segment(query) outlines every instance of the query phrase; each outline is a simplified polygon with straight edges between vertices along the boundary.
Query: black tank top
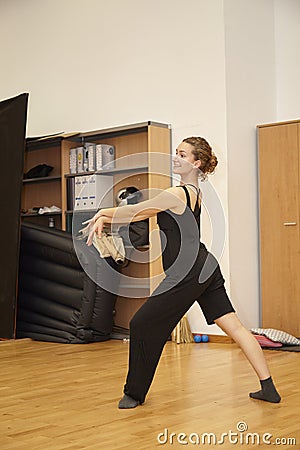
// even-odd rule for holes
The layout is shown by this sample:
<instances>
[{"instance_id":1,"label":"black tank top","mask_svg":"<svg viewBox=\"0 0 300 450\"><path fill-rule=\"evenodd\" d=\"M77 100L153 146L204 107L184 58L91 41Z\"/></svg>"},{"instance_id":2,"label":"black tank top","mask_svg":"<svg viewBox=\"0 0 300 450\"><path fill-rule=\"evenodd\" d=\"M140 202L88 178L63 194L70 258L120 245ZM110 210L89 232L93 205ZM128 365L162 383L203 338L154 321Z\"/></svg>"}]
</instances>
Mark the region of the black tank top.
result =
<instances>
[{"instance_id":1,"label":"black tank top","mask_svg":"<svg viewBox=\"0 0 300 450\"><path fill-rule=\"evenodd\" d=\"M176 214L169 210L163 211L157 214L157 222L161 232L162 258L164 271L166 275L185 276L192 267L198 255L200 247L200 222L201 204L199 207L199 192L198 192L194 210L191 209L190 195L186 186L182 185L186 195L187 202L185 210L182 214Z\"/></svg>"}]
</instances>

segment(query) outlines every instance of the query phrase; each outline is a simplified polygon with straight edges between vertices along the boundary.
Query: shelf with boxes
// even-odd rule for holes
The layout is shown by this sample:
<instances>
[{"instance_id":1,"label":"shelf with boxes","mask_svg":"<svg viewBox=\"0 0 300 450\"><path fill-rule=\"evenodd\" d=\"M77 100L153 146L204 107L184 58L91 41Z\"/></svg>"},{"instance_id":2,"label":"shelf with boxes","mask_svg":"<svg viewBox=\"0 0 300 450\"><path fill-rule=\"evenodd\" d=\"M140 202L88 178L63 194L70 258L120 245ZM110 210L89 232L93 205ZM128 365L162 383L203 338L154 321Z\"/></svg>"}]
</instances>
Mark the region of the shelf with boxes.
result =
<instances>
[{"instance_id":1,"label":"shelf with boxes","mask_svg":"<svg viewBox=\"0 0 300 450\"><path fill-rule=\"evenodd\" d=\"M142 165L129 168L120 168L104 169L100 171L90 171L74 174L66 174L65 176L67 184L67 208L66 213L70 214L74 211L86 210L95 211L101 207L106 207L113 206L114 200L111 195L114 183L114 177L117 175L126 175L125 178L130 174L132 175L136 173L139 174L147 173L148 169L148 165ZM104 196L105 192L108 198L104 200Z\"/></svg>"},{"instance_id":2,"label":"shelf with boxes","mask_svg":"<svg viewBox=\"0 0 300 450\"><path fill-rule=\"evenodd\" d=\"M157 155L161 152L165 154L165 149L156 140L156 133L170 135L169 125L147 122L121 127L84 133L78 136L79 144L70 149L69 162L69 172L65 175L67 190L67 196L66 215L71 216L74 211L84 217L90 212L103 207L116 206L116 197L119 191L128 186L134 186L148 195L147 191L153 187L152 181L163 177L164 168L160 166L155 169L155 162L152 154L153 150ZM169 184L170 167L167 167L167 176L159 186ZM168 137L168 154L170 154L170 137ZM67 221L68 225L72 219L69 217ZM66 228L70 231L70 225Z\"/></svg>"}]
</instances>

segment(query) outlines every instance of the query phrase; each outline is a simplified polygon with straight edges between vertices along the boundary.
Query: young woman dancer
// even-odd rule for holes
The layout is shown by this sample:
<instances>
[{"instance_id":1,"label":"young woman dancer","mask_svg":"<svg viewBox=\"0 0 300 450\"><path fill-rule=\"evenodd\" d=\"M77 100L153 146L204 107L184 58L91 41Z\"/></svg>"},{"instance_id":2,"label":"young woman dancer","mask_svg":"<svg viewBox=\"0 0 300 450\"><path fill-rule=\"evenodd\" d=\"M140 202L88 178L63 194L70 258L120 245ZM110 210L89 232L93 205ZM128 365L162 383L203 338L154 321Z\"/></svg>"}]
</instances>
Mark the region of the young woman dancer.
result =
<instances>
[{"instance_id":1,"label":"young woman dancer","mask_svg":"<svg viewBox=\"0 0 300 450\"><path fill-rule=\"evenodd\" d=\"M217 262L200 241L200 218L201 200L198 185L199 174L204 177L213 172L217 164L217 159L207 141L200 137L191 137L183 140L178 147L173 162L173 172L181 176L181 185L164 190L155 197L137 204L114 208L101 209L88 224L89 237L86 244L92 245L94 232L101 236L104 223L127 223L144 219L156 215L159 228L165 235L166 242L162 253L163 265L166 276L150 297L135 314L130 323L130 343L129 366L123 397L118 404L120 409L134 408L144 403L146 395L149 389L164 346L175 326L196 300L199 304L208 324L216 324L239 345L255 371L260 381L261 390L249 394L251 398L277 403L282 400L273 383L262 349L252 334L241 324L227 295L224 285L224 280Z\"/></svg>"}]
</instances>

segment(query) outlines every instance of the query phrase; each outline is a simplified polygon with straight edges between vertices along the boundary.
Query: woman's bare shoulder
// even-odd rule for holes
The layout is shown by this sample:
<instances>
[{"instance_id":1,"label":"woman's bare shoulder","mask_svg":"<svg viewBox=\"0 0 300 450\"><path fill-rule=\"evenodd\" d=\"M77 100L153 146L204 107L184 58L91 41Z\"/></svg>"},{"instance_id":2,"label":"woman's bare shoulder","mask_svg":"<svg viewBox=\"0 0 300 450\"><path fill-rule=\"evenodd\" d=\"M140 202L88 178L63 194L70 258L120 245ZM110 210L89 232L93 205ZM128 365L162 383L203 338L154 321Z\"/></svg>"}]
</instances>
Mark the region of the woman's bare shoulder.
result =
<instances>
[{"instance_id":1,"label":"woman's bare shoulder","mask_svg":"<svg viewBox=\"0 0 300 450\"><path fill-rule=\"evenodd\" d=\"M184 189L183 190L181 186L172 186L166 190L169 194L177 198L179 200L175 202L173 207L169 208L172 211L177 214L182 214L185 209L186 205L186 195Z\"/></svg>"}]
</instances>

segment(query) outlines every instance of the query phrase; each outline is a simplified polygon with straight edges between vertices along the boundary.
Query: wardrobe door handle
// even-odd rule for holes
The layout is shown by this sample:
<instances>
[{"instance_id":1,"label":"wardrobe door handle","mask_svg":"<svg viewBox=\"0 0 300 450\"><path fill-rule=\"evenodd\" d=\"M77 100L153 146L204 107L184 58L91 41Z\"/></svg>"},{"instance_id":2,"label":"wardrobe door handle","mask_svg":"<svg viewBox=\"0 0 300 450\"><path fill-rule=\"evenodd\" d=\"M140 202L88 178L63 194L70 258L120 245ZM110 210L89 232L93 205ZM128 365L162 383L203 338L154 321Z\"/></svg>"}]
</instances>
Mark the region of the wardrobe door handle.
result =
<instances>
[{"instance_id":1,"label":"wardrobe door handle","mask_svg":"<svg viewBox=\"0 0 300 450\"><path fill-rule=\"evenodd\" d=\"M286 222L282 224L285 226L295 226L298 224L295 222Z\"/></svg>"}]
</instances>

